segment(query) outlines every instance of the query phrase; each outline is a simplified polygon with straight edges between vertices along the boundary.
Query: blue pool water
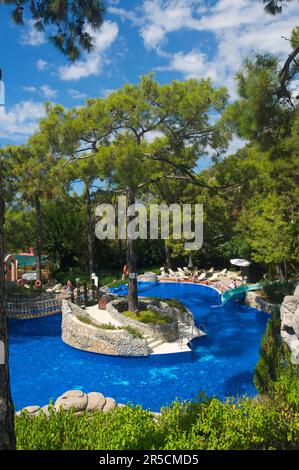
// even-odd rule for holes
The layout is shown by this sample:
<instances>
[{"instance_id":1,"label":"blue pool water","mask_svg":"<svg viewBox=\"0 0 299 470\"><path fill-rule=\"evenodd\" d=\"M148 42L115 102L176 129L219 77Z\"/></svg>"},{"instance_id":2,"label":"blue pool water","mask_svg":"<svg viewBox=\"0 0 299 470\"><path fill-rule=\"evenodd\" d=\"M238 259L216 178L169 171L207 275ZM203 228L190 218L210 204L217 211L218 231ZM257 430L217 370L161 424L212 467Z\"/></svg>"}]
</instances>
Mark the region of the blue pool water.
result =
<instances>
[{"instance_id":1,"label":"blue pool water","mask_svg":"<svg viewBox=\"0 0 299 470\"><path fill-rule=\"evenodd\" d=\"M222 399L229 396L243 395L254 396L256 392L253 382L253 372L258 359L260 342L263 335L268 317L264 313L232 301L224 307L214 308L220 302L218 292L205 286L177 283L142 284L140 286L140 295L179 299L189 307L195 316L197 324L204 324L209 336L194 341L196 352L145 358L120 358L94 354L73 349L61 341L61 319L60 315L39 319L9 322L10 358L11 381L13 398L17 409L30 404L44 405L68 389L81 389L86 392L93 391L100 391L122 403L131 402L155 410L177 399L196 399L201 389L209 396L216 396Z\"/></svg>"}]
</instances>

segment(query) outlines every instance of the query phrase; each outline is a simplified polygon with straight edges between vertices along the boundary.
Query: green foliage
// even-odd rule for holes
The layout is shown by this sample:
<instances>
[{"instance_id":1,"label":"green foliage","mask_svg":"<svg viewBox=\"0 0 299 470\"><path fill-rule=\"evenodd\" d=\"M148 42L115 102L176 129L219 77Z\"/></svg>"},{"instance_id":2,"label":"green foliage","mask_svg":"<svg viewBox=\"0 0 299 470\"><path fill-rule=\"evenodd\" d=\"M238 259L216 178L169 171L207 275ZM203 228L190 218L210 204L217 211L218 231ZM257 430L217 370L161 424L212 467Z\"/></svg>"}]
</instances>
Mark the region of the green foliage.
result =
<instances>
[{"instance_id":1,"label":"green foliage","mask_svg":"<svg viewBox=\"0 0 299 470\"><path fill-rule=\"evenodd\" d=\"M156 311L148 309L149 310L143 310L136 312L132 312L126 311L122 312L122 314L134 320L136 320L146 324L152 324L161 325L168 324L172 322L171 318L165 315L161 315L156 312Z\"/></svg>"},{"instance_id":2,"label":"green foliage","mask_svg":"<svg viewBox=\"0 0 299 470\"><path fill-rule=\"evenodd\" d=\"M143 335L138 329L131 326L127 326L126 325L125 330L132 335L131 336L135 337L133 338L143 339Z\"/></svg>"},{"instance_id":3,"label":"green foliage","mask_svg":"<svg viewBox=\"0 0 299 470\"><path fill-rule=\"evenodd\" d=\"M76 285L76 279L80 279L80 281L81 285L86 282L90 282L90 279L88 275L82 273L80 269L81 268L71 268L73 269L67 272L54 271L53 274L53 278L58 282L63 284L64 285L66 284L68 280L72 281L73 284Z\"/></svg>"},{"instance_id":4,"label":"green foliage","mask_svg":"<svg viewBox=\"0 0 299 470\"><path fill-rule=\"evenodd\" d=\"M97 412L90 415L86 413L81 416L75 416L72 411L68 412L62 411L56 415L52 414L50 418L43 416L38 417L34 420L23 414L20 418L16 419L16 431L18 442L18 449L63 450L99 450L103 449L116 450L128 449L133 450L149 448L153 441L155 427L150 412L144 411L139 407L134 408L130 407L120 408L108 414Z\"/></svg>"},{"instance_id":5,"label":"green foliage","mask_svg":"<svg viewBox=\"0 0 299 470\"><path fill-rule=\"evenodd\" d=\"M260 357L255 369L254 382L258 390L262 393L266 393L272 390L275 382L280 376L286 360L286 347L283 343L280 333L280 309L276 307L272 313L272 318L268 321L266 331L262 340L260 351Z\"/></svg>"},{"instance_id":6,"label":"green foliage","mask_svg":"<svg viewBox=\"0 0 299 470\"><path fill-rule=\"evenodd\" d=\"M1 3L13 5L12 17L14 22L18 25L23 25L25 15L29 14L33 19L36 30L40 32L48 30L51 34L50 39L58 49L72 60L76 60L80 55L82 51L90 52L93 46L92 37L87 28L97 29L102 25L104 12L103 2L100 0L73 0L69 1L63 0L39 0L38 2L27 0L1 0Z\"/></svg>"},{"instance_id":7,"label":"green foliage","mask_svg":"<svg viewBox=\"0 0 299 470\"><path fill-rule=\"evenodd\" d=\"M278 58L270 54L256 55L255 60L245 59L243 68L236 76L238 88L239 99L225 110L224 116L231 125L233 129L240 137L244 139L261 143L265 147L277 143L282 137L287 135L290 129L290 117L293 111L281 103L277 94L280 87Z\"/></svg>"},{"instance_id":8,"label":"green foliage","mask_svg":"<svg viewBox=\"0 0 299 470\"><path fill-rule=\"evenodd\" d=\"M237 258L248 259L250 258L251 248L248 242L245 240L236 237L227 242L223 245L223 255L227 262L228 261L233 258Z\"/></svg>"},{"instance_id":9,"label":"green foliage","mask_svg":"<svg viewBox=\"0 0 299 470\"><path fill-rule=\"evenodd\" d=\"M149 411L142 410L140 406L135 407L129 406L115 409L107 414L99 412L75 416L73 411L67 412L63 410L57 414L52 413L49 419L43 415L33 418L23 414L16 419L17 449L23 450L172 450L298 450L299 440L299 380L286 375L275 384L272 395L251 400L245 398L237 402L228 401L224 403L216 399L205 399L201 397L196 403L186 402L182 403L176 402L169 407L162 409L162 415L154 417Z\"/></svg>"},{"instance_id":10,"label":"green foliage","mask_svg":"<svg viewBox=\"0 0 299 470\"><path fill-rule=\"evenodd\" d=\"M269 281L265 281L261 283L264 292L270 301L277 304L281 304L285 296L294 294L293 293L296 285L296 281L277 281L273 282Z\"/></svg>"},{"instance_id":11,"label":"green foliage","mask_svg":"<svg viewBox=\"0 0 299 470\"><path fill-rule=\"evenodd\" d=\"M110 275L106 275L104 276L99 278L99 285L103 287L103 286L116 287L120 286L120 285L124 284L124 280L120 279L116 279L116 276Z\"/></svg>"},{"instance_id":12,"label":"green foliage","mask_svg":"<svg viewBox=\"0 0 299 470\"><path fill-rule=\"evenodd\" d=\"M161 300L165 302L172 307L174 307L184 312L187 312L188 310L184 304L178 300L174 298L173 299L165 298L161 298L158 300Z\"/></svg>"},{"instance_id":13,"label":"green foliage","mask_svg":"<svg viewBox=\"0 0 299 470\"><path fill-rule=\"evenodd\" d=\"M287 2L290 2L294 0L286 0L283 2L280 0L262 0L265 5L265 11L270 14L273 15L279 14L283 12L283 7L287 5Z\"/></svg>"},{"instance_id":14,"label":"green foliage","mask_svg":"<svg viewBox=\"0 0 299 470\"><path fill-rule=\"evenodd\" d=\"M78 320L86 324L93 326L100 326L95 322L88 316L78 314L76 317Z\"/></svg>"}]
</instances>

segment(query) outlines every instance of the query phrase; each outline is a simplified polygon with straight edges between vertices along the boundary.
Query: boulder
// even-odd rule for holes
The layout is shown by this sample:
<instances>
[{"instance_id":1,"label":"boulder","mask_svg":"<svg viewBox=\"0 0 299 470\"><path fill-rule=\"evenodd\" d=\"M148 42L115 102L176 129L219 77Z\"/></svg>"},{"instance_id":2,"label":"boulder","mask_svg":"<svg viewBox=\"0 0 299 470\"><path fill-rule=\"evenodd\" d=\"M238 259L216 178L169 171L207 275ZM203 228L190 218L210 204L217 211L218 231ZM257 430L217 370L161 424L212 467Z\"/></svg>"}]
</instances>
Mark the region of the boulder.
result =
<instances>
[{"instance_id":1,"label":"boulder","mask_svg":"<svg viewBox=\"0 0 299 470\"><path fill-rule=\"evenodd\" d=\"M295 289L294 294L294 296L298 298L299 300L299 284L298 284Z\"/></svg>"},{"instance_id":2,"label":"boulder","mask_svg":"<svg viewBox=\"0 0 299 470\"><path fill-rule=\"evenodd\" d=\"M293 328L294 326L294 320L297 309L298 311L299 303L299 298L298 298L294 296L286 296L281 306L281 320L282 324Z\"/></svg>"},{"instance_id":3,"label":"boulder","mask_svg":"<svg viewBox=\"0 0 299 470\"><path fill-rule=\"evenodd\" d=\"M66 409L64 410L69 410L72 408L77 412L84 411L86 408L88 400L88 398L86 394L79 390L73 390L66 392L56 400L55 405L55 409L57 412L61 408Z\"/></svg>"},{"instance_id":4,"label":"boulder","mask_svg":"<svg viewBox=\"0 0 299 470\"><path fill-rule=\"evenodd\" d=\"M294 314L293 323L293 328L297 336L299 336L299 302L298 300L298 305L296 310Z\"/></svg>"},{"instance_id":5,"label":"boulder","mask_svg":"<svg viewBox=\"0 0 299 470\"><path fill-rule=\"evenodd\" d=\"M106 402L102 410L104 411L102 412L108 412L116 408L117 405L116 404L115 400L113 398L107 397L106 400Z\"/></svg>"},{"instance_id":6,"label":"boulder","mask_svg":"<svg viewBox=\"0 0 299 470\"><path fill-rule=\"evenodd\" d=\"M40 406L30 406L23 408L20 413L20 414L23 412L29 413L27 414L32 417L38 415L40 411Z\"/></svg>"},{"instance_id":7,"label":"boulder","mask_svg":"<svg viewBox=\"0 0 299 470\"><path fill-rule=\"evenodd\" d=\"M88 400L86 409L87 411L91 411L102 410L106 402L106 399L103 394L95 392L91 392L87 394Z\"/></svg>"},{"instance_id":8,"label":"boulder","mask_svg":"<svg viewBox=\"0 0 299 470\"><path fill-rule=\"evenodd\" d=\"M298 346L294 349L293 350L291 356L291 363L294 365L298 365L299 363L299 346Z\"/></svg>"},{"instance_id":9,"label":"boulder","mask_svg":"<svg viewBox=\"0 0 299 470\"><path fill-rule=\"evenodd\" d=\"M71 391L66 391L61 397L65 398L74 397L79 398L84 396L85 395L83 391L79 390L69 390Z\"/></svg>"},{"instance_id":10,"label":"boulder","mask_svg":"<svg viewBox=\"0 0 299 470\"><path fill-rule=\"evenodd\" d=\"M42 413L47 417L51 416L50 415L50 410L49 412L50 406L51 405L47 405L43 406L40 410L40 414L42 414ZM54 411L56 410L52 407L52 408Z\"/></svg>"}]
</instances>

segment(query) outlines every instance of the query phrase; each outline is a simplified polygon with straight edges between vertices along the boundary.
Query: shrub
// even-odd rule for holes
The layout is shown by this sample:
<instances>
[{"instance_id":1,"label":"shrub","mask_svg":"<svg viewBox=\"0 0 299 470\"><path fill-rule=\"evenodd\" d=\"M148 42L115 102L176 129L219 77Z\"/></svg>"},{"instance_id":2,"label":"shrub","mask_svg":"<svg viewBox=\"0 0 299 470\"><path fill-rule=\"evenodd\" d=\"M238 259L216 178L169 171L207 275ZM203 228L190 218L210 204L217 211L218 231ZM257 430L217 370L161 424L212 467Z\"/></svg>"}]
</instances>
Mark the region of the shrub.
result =
<instances>
[{"instance_id":1,"label":"shrub","mask_svg":"<svg viewBox=\"0 0 299 470\"><path fill-rule=\"evenodd\" d=\"M283 362L284 352L284 347L280 333L280 308L275 308L272 313L272 318L268 321L266 331L262 339L260 351L260 357L255 370L254 378L254 382L257 388L261 393L265 393L271 390L273 382L278 379Z\"/></svg>"},{"instance_id":2,"label":"shrub","mask_svg":"<svg viewBox=\"0 0 299 470\"><path fill-rule=\"evenodd\" d=\"M96 412L92 414L85 413L76 417L74 412L61 410L58 414L51 413L49 419L44 415L32 418L23 413L15 422L17 445L19 450L154 450L268 450L296 450L299 445L299 380L287 374L276 383L272 394L258 399L241 399L237 402L228 401L224 403L215 398L211 399L200 398L197 402L175 402L169 407L162 409L161 415L154 418L151 412L144 410L139 406L118 408L108 413Z\"/></svg>"},{"instance_id":3,"label":"shrub","mask_svg":"<svg viewBox=\"0 0 299 470\"><path fill-rule=\"evenodd\" d=\"M137 329L131 326L126 326L125 329L127 331L135 338L143 339L143 334Z\"/></svg>"},{"instance_id":4,"label":"shrub","mask_svg":"<svg viewBox=\"0 0 299 470\"><path fill-rule=\"evenodd\" d=\"M122 314L134 320L139 321L146 324L154 324L159 325L168 324L172 322L171 318L165 315L161 315L156 312L157 311L152 310L148 309L150 310L144 310L137 312L132 312L126 311L122 312Z\"/></svg>"},{"instance_id":5,"label":"shrub","mask_svg":"<svg viewBox=\"0 0 299 470\"><path fill-rule=\"evenodd\" d=\"M284 301L283 300L286 295L292 295L294 291L296 283L295 281L278 281L274 282L268 281L266 281L262 283L262 287L264 292L270 301L274 303L280 304Z\"/></svg>"},{"instance_id":6,"label":"shrub","mask_svg":"<svg viewBox=\"0 0 299 470\"><path fill-rule=\"evenodd\" d=\"M95 325L91 318L87 316L82 315L78 315L76 316L78 320L86 324L90 325L95 326Z\"/></svg>"},{"instance_id":7,"label":"shrub","mask_svg":"<svg viewBox=\"0 0 299 470\"><path fill-rule=\"evenodd\" d=\"M78 314L80 315L77 315L78 320L86 324L91 325L95 327L108 330L113 330L122 329L124 328L114 326L110 323L98 323L93 321L90 317L82 315Z\"/></svg>"}]
</instances>

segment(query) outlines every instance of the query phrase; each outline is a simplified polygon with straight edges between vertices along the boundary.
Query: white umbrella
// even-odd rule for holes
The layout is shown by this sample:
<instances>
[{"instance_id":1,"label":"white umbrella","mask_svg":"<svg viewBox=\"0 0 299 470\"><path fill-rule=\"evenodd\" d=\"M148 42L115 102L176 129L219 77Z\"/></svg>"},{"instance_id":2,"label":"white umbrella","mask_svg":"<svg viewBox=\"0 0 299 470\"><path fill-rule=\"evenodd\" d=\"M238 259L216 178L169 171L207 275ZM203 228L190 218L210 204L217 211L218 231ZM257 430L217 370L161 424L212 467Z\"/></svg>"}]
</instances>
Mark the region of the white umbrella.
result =
<instances>
[{"instance_id":1,"label":"white umbrella","mask_svg":"<svg viewBox=\"0 0 299 470\"><path fill-rule=\"evenodd\" d=\"M251 262L248 261L244 259L232 259L231 258L230 263L233 265L241 267L247 267L251 265Z\"/></svg>"},{"instance_id":2,"label":"white umbrella","mask_svg":"<svg viewBox=\"0 0 299 470\"><path fill-rule=\"evenodd\" d=\"M30 273L25 273L22 275L22 279L25 281L30 282L36 281L37 279L37 273L35 272L28 272Z\"/></svg>"},{"instance_id":3,"label":"white umbrella","mask_svg":"<svg viewBox=\"0 0 299 470\"><path fill-rule=\"evenodd\" d=\"M191 255L189 258L188 267L189 268L193 268L193 263Z\"/></svg>"}]
</instances>

